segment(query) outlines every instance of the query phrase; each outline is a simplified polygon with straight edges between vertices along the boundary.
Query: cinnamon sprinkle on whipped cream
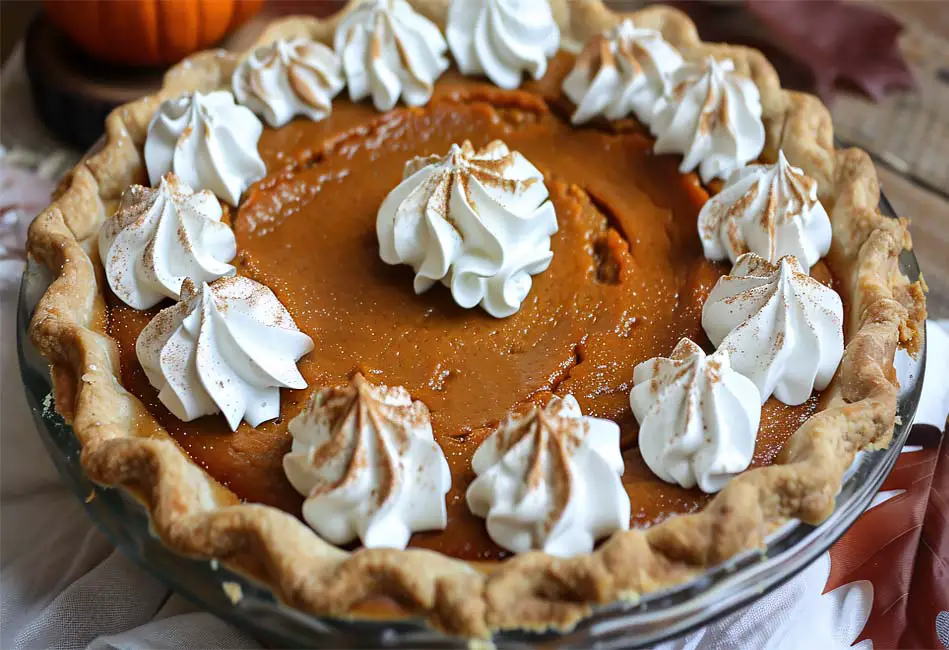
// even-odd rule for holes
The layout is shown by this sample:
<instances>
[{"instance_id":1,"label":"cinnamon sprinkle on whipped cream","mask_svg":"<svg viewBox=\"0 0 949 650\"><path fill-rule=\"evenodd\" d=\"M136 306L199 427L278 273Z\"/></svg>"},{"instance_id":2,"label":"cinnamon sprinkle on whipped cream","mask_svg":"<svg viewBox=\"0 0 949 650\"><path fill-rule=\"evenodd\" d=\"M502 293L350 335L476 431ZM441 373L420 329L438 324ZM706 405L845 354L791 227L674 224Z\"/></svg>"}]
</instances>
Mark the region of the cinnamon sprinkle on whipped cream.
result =
<instances>
[{"instance_id":1,"label":"cinnamon sprinkle on whipped cream","mask_svg":"<svg viewBox=\"0 0 949 650\"><path fill-rule=\"evenodd\" d=\"M467 491L467 502L473 514L485 518L489 536L499 545L515 553L538 549L555 555L568 556L591 551L596 540L629 527L630 501L620 480L624 465L619 444L619 426L608 420L583 416L573 395L552 398L545 408L534 407L526 413L510 414L480 446L473 457L472 466L478 476Z\"/></svg>"},{"instance_id":2,"label":"cinnamon sprinkle on whipped cream","mask_svg":"<svg viewBox=\"0 0 949 650\"><path fill-rule=\"evenodd\" d=\"M809 276L795 256L784 256L774 264L752 252L738 258L729 275L723 276L711 291L703 307L702 324L711 342L721 349L728 350L734 368L754 381L760 393L762 402L772 395L786 404L794 405L804 403L815 390L824 390L834 376L843 354L843 305L838 293Z\"/></svg>"},{"instance_id":3,"label":"cinnamon sprinkle on whipped cream","mask_svg":"<svg viewBox=\"0 0 949 650\"><path fill-rule=\"evenodd\" d=\"M704 204L699 215L699 231L706 257L715 260L730 259L733 263L744 253L753 252L773 263L787 255L793 255L808 269L829 252L832 233L828 214L818 198L817 183L798 168L791 165L781 150L776 163L750 165L733 173L721 190Z\"/></svg>"},{"instance_id":4,"label":"cinnamon sprinkle on whipped cream","mask_svg":"<svg viewBox=\"0 0 949 650\"><path fill-rule=\"evenodd\" d=\"M641 455L651 471L664 481L688 488L695 486L710 494L721 490L731 478L747 469L751 461L759 426L761 410L760 394L752 381L735 371L726 348L709 355L691 340L683 337L668 358L657 357L641 363L634 369L630 405L640 426L638 442Z\"/></svg>"},{"instance_id":5,"label":"cinnamon sprinkle on whipped cream","mask_svg":"<svg viewBox=\"0 0 949 650\"><path fill-rule=\"evenodd\" d=\"M304 496L303 517L318 534L334 544L346 544L358 538L365 547L405 548L413 532L445 528L447 521L446 496L451 484L450 471L442 450L434 440L428 408L400 387L373 386L359 373L348 384L318 391L311 398L307 406L288 426L293 438L292 450L284 457L284 470L291 484Z\"/></svg>"},{"instance_id":6,"label":"cinnamon sprinkle on whipped cream","mask_svg":"<svg viewBox=\"0 0 949 650\"><path fill-rule=\"evenodd\" d=\"M504 318L517 312L532 287L531 276L547 269L552 258L551 237L557 230L556 214L540 171L518 152L512 152L502 141L495 141L478 151L467 141L460 145L453 145L446 156L417 157L406 163L402 182L387 196L378 212L376 226L381 259L388 264L408 264L416 271L414 291L421 294L439 281L449 288L455 301L465 309L479 304L492 316Z\"/></svg>"}]
</instances>

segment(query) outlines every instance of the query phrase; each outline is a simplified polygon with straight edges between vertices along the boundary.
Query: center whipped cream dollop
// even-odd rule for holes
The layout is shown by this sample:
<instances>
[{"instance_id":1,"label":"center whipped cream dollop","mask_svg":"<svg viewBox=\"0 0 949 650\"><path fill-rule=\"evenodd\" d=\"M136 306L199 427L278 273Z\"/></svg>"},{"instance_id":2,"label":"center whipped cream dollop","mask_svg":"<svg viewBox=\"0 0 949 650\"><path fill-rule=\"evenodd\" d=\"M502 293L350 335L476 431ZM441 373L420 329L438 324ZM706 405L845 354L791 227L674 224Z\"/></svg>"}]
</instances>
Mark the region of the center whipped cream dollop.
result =
<instances>
[{"instance_id":1,"label":"center whipped cream dollop","mask_svg":"<svg viewBox=\"0 0 949 650\"><path fill-rule=\"evenodd\" d=\"M162 102L149 125L144 148L144 155L150 182L155 186L164 174L170 171L193 189L207 189L231 205L237 205L244 190L266 174L266 167L257 150L257 144L264 127L251 110L235 103L233 94L226 91L216 91L205 95L197 91Z\"/></svg>"},{"instance_id":2,"label":"center whipped cream dollop","mask_svg":"<svg viewBox=\"0 0 949 650\"><path fill-rule=\"evenodd\" d=\"M556 215L541 173L519 153L510 151L503 142L495 141L477 152L467 140L462 146L454 145L446 156L417 157L406 163L403 180L385 199L378 213L376 225L381 257L387 264L409 264L416 272L414 288L420 294L439 281L449 288L456 302L467 309L479 304L492 316L503 318L517 312L532 287L531 275L547 270L552 257L551 237L557 230Z\"/></svg>"},{"instance_id":3,"label":"center whipped cream dollop","mask_svg":"<svg viewBox=\"0 0 949 650\"><path fill-rule=\"evenodd\" d=\"M310 337L299 331L290 314L268 287L246 277L236 276L197 285L187 278L182 285L180 302L159 312L140 333L136 343L136 354L151 384L159 390L159 399L179 420L190 421L201 416L222 412L232 430L236 430L242 418L252 426L279 416L280 388L302 389L308 385L296 367L297 360L314 348Z\"/></svg>"},{"instance_id":4,"label":"center whipped cream dollop","mask_svg":"<svg viewBox=\"0 0 949 650\"><path fill-rule=\"evenodd\" d=\"M364 0L342 17L336 29L334 43L335 52L341 58L351 100L358 101L371 96L376 110L387 111L394 107L400 96L408 106L420 106L428 102L432 95L435 81L449 66L445 39L436 25L413 9L406 0Z\"/></svg>"},{"instance_id":5,"label":"center whipped cream dollop","mask_svg":"<svg viewBox=\"0 0 949 650\"><path fill-rule=\"evenodd\" d=\"M345 84L339 59L331 49L320 43L304 38L289 40L279 39L270 44L256 49L243 59L236 68L232 77L232 88L237 99L267 121L271 127L281 127L297 115L303 115L315 121L325 119L331 112L332 100Z\"/></svg>"},{"instance_id":6,"label":"center whipped cream dollop","mask_svg":"<svg viewBox=\"0 0 949 650\"><path fill-rule=\"evenodd\" d=\"M133 185L124 192L117 213L105 222L99 232L99 253L109 285L117 297L134 309L148 309L167 297L179 299L181 286L186 277L199 282L210 282L220 277L234 275L235 269L229 263L236 255L236 239L230 227L221 222L222 209L217 199L208 191L195 192L169 172L163 177L156 189Z\"/></svg>"},{"instance_id":7,"label":"center whipped cream dollop","mask_svg":"<svg viewBox=\"0 0 949 650\"><path fill-rule=\"evenodd\" d=\"M591 39L577 59L574 67L563 81L563 92L577 107L571 119L574 124L584 123L600 114L610 120L619 120L633 112L642 123L650 125L657 100L667 92L670 84L670 75L683 64L682 56L655 30L636 28L629 18L608 31Z\"/></svg>"},{"instance_id":8,"label":"center whipped cream dollop","mask_svg":"<svg viewBox=\"0 0 949 650\"><path fill-rule=\"evenodd\" d=\"M640 426L638 444L641 455L651 471L664 481L690 488L697 485L706 493L714 493L722 489L732 477L745 470L751 462L760 421L761 401L759 393L753 382L731 368L728 350L722 349L709 356L690 339L682 338L669 358L657 357L635 366L629 403Z\"/></svg>"},{"instance_id":9,"label":"center whipped cream dollop","mask_svg":"<svg viewBox=\"0 0 949 650\"><path fill-rule=\"evenodd\" d=\"M843 306L839 294L810 276L794 256L783 257L774 265L752 252L739 257L729 275L721 277L710 293L703 307L702 323L710 341L721 349L729 349L734 368L755 382L763 401L773 393L778 400L790 405L802 404L811 396L812 391L825 389L835 373L843 354Z\"/></svg>"},{"instance_id":10,"label":"center whipped cream dollop","mask_svg":"<svg viewBox=\"0 0 949 650\"><path fill-rule=\"evenodd\" d=\"M401 387L372 386L358 373L348 385L321 390L314 394L307 406L288 426L293 439L291 452L284 457L284 470L291 484L306 497L302 511L304 519L323 537L334 544L345 544L359 537L365 547L405 548L413 532L445 528L447 523L446 496L451 484L450 471L442 450L434 440L428 409Z\"/></svg>"},{"instance_id":11,"label":"center whipped cream dollop","mask_svg":"<svg viewBox=\"0 0 949 650\"><path fill-rule=\"evenodd\" d=\"M630 501L621 481L624 466L619 443L619 426L608 420L583 416L575 397L568 395L562 398L554 396L545 408L535 407L526 413L509 415L479 447L471 462L477 477L469 487L466 496L470 511L485 519L489 536L500 546L517 553L539 550L555 555L568 556L590 552L596 540L629 527Z\"/></svg>"},{"instance_id":12,"label":"center whipped cream dollop","mask_svg":"<svg viewBox=\"0 0 949 650\"><path fill-rule=\"evenodd\" d=\"M720 192L710 198L701 209L698 222L699 233L706 257L715 260L729 259L734 263L742 253L753 252L773 263L787 255L793 255L808 269L829 251L832 235L832 228L828 215L818 198L817 183L787 161L781 150L776 163L750 165L733 173Z\"/></svg>"},{"instance_id":13,"label":"center whipped cream dollop","mask_svg":"<svg viewBox=\"0 0 949 650\"><path fill-rule=\"evenodd\" d=\"M446 35L452 54L461 72L467 75L485 74L495 85L505 89L514 89L520 85L524 71L537 80L545 75L549 58L556 53L560 42L560 31L547 0L453 0L448 11Z\"/></svg>"},{"instance_id":14,"label":"center whipped cream dollop","mask_svg":"<svg viewBox=\"0 0 949 650\"><path fill-rule=\"evenodd\" d=\"M651 131L656 137L654 148L655 153L676 153L684 155L679 169L683 174L698 168L702 181L707 183L714 178L726 178L733 172L759 156L764 147L765 137L759 91L754 81L735 72L733 62L727 59L721 61L709 57L700 61L687 62L672 73L669 90L657 101L651 124Z\"/></svg>"}]
</instances>

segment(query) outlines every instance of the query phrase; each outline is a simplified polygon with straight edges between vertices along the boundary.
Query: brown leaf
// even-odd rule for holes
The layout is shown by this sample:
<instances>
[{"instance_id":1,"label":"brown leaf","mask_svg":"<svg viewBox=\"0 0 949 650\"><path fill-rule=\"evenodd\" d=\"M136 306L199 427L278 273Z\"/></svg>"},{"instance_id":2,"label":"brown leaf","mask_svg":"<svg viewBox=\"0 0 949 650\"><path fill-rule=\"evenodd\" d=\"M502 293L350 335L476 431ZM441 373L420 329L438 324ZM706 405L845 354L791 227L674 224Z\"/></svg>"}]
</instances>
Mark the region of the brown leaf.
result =
<instances>
[{"instance_id":1,"label":"brown leaf","mask_svg":"<svg viewBox=\"0 0 949 650\"><path fill-rule=\"evenodd\" d=\"M696 24L703 40L743 44L761 50L778 71L784 87L813 93L829 104L838 88L857 89L877 100L890 90L914 88L915 80L898 47L898 36L903 27L887 14L861 3L832 0L747 0L743 3L724 3L690 0L680 0L673 3L688 14Z\"/></svg>"},{"instance_id":2,"label":"brown leaf","mask_svg":"<svg viewBox=\"0 0 949 650\"><path fill-rule=\"evenodd\" d=\"M910 89L916 84L899 48L898 38L903 26L890 16L866 4L833 0L746 0L747 8L767 29L783 49L806 64L814 72L818 93L821 97L832 96L835 85L853 85L878 101L892 88Z\"/></svg>"}]
</instances>

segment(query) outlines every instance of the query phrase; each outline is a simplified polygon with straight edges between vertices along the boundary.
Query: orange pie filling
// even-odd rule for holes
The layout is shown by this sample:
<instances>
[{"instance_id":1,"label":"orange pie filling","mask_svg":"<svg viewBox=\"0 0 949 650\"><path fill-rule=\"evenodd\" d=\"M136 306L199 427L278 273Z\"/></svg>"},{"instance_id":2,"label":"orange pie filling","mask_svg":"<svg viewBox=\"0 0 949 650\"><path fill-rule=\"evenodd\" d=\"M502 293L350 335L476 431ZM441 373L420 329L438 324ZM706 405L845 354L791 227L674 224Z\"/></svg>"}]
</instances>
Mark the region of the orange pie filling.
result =
<instances>
[{"instance_id":1,"label":"orange pie filling","mask_svg":"<svg viewBox=\"0 0 949 650\"><path fill-rule=\"evenodd\" d=\"M610 419L621 425L625 464L622 480L631 502L631 527L645 527L703 506L710 496L663 482L646 467L636 447L637 424L628 405L634 366L650 357L667 356L682 336L711 349L700 322L704 299L730 265L707 261L696 233L697 215L709 195L694 175L677 172L678 156L653 156L651 139L631 120L572 128L558 90L573 57L560 55L543 81L510 92L448 72L440 79L432 100L422 108L398 108L386 113L338 98L324 121L297 120L279 129L266 129L257 146L269 173L248 191L230 219L238 243L237 271L271 288L316 347L298 365L310 388L282 391L280 417L254 428L243 422L234 433L220 414L182 423L162 405L135 356L135 342L143 327L168 301L146 312L130 309L109 292L108 327L119 346L123 383L200 466L243 500L271 505L300 517L302 498L286 480L281 461L292 445L287 426L315 390L344 383L358 370L373 383L401 386L430 409L435 438L447 458L452 477L446 530L413 534L409 546L429 548L466 560L495 560L510 555L487 536L484 521L470 513L464 495L475 476L470 463L475 450L508 411L558 395L574 394L585 414ZM516 315L497 320L478 308L462 309L441 284L415 296L411 267L386 265L379 257L375 226L377 212L386 194L402 180L404 162L415 156L441 154L468 139L477 149L497 139L522 154L542 172L559 220L550 268L534 277L532 290ZM770 465L789 436L821 406L817 394L803 404L790 407L770 397L763 407L752 466ZM831 284L831 273L821 261L811 272L820 281Z\"/></svg>"}]
</instances>

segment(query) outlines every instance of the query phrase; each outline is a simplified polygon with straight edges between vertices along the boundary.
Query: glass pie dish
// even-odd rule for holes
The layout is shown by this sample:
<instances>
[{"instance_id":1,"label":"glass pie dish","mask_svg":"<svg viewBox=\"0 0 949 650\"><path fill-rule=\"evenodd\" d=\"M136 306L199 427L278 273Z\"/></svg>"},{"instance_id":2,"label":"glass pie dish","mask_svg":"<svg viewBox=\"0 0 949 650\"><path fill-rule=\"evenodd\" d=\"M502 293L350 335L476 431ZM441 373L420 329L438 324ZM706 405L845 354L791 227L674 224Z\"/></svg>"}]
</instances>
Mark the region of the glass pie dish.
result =
<instances>
[{"instance_id":1,"label":"glass pie dish","mask_svg":"<svg viewBox=\"0 0 949 650\"><path fill-rule=\"evenodd\" d=\"M322 646L416 648L468 647L468 641L447 636L419 621L349 620L313 616L280 603L271 590L210 560L180 556L166 548L152 531L144 507L126 491L97 486L86 477L80 463L81 447L70 426L55 412L47 363L29 342L28 327L33 308L51 280L45 268L30 261L22 283L18 307L17 340L21 372L28 399L42 439L64 481L83 502L94 521L123 552L175 590L270 645L293 647ZM648 595L634 603L621 603L600 607L568 633L503 632L492 639L499 648L534 647L588 647L595 642L600 648L631 648L651 645L711 622L755 600L803 570L841 536L869 504L895 462L911 427L921 392L925 347L917 359L909 359L908 379L900 390L896 428L888 448L859 454L842 484L833 513L818 527L791 520L770 536L764 548L741 554L686 583ZM902 252L900 269L912 282L920 277L919 268L912 252ZM896 216L884 197L880 209L890 217Z\"/></svg>"}]
</instances>

